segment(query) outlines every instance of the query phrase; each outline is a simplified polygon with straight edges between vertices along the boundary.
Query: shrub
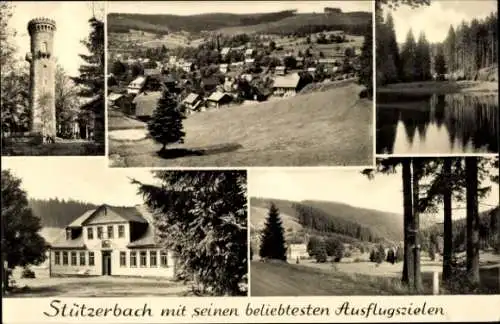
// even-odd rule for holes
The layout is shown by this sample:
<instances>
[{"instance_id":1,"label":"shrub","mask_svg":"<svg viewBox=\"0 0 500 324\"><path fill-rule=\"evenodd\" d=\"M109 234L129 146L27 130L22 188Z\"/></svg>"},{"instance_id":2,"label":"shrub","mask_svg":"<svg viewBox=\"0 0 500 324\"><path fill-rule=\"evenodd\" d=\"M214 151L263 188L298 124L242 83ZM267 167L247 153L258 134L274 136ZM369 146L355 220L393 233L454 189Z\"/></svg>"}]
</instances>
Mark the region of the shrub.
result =
<instances>
[{"instance_id":1,"label":"shrub","mask_svg":"<svg viewBox=\"0 0 500 324\"><path fill-rule=\"evenodd\" d=\"M383 245L380 244L378 247L378 249L375 253L375 262L379 263L377 264L383 263L386 258L386 254Z\"/></svg>"},{"instance_id":2,"label":"shrub","mask_svg":"<svg viewBox=\"0 0 500 324\"><path fill-rule=\"evenodd\" d=\"M27 278L32 279L36 277L34 271L27 267L25 267L22 272L21 277L22 278Z\"/></svg>"}]
</instances>

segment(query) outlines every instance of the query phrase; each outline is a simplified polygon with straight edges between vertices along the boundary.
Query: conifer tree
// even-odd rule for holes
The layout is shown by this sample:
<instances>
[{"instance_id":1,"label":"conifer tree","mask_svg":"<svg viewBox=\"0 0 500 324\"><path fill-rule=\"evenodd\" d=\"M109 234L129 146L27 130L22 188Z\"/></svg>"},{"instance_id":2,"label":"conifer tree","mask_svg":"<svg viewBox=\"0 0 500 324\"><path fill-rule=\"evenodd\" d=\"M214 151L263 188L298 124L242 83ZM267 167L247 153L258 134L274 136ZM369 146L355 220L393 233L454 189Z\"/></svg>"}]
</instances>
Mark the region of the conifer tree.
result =
<instances>
[{"instance_id":1,"label":"conifer tree","mask_svg":"<svg viewBox=\"0 0 500 324\"><path fill-rule=\"evenodd\" d=\"M272 202L269 211L268 216L263 230L259 254L261 258L276 259L286 261L286 250L284 236L284 232L278 209Z\"/></svg>"},{"instance_id":2,"label":"conifer tree","mask_svg":"<svg viewBox=\"0 0 500 324\"><path fill-rule=\"evenodd\" d=\"M442 80L447 71L447 69L445 59L443 52L441 48L439 48L436 56L434 60L434 70L437 75L438 80Z\"/></svg>"},{"instance_id":3,"label":"conifer tree","mask_svg":"<svg viewBox=\"0 0 500 324\"><path fill-rule=\"evenodd\" d=\"M406 82L410 82L415 80L414 74L415 76L416 56L416 50L417 46L414 38L413 31L410 29L407 35L405 43L404 43L401 55L402 65L402 71L403 77Z\"/></svg>"},{"instance_id":4,"label":"conifer tree","mask_svg":"<svg viewBox=\"0 0 500 324\"><path fill-rule=\"evenodd\" d=\"M79 96L89 99L89 103L83 106L82 117L85 118L89 115L93 116L94 122L87 120L88 124L94 124L94 141L99 144L104 148L104 106L105 102L104 89L105 82L104 55L105 51L104 40L104 22L93 16L89 21L91 27L91 31L87 39L81 42L87 49L90 54L81 54L79 55L85 63L80 66L79 70L80 76L72 78L77 86L81 86L82 90L79 92Z\"/></svg>"},{"instance_id":5,"label":"conifer tree","mask_svg":"<svg viewBox=\"0 0 500 324\"><path fill-rule=\"evenodd\" d=\"M359 83L363 85L367 88L370 99L373 95L373 38L371 26L372 25L370 22L370 28L368 28L364 36L364 39L361 51L360 61L361 69L359 73Z\"/></svg>"},{"instance_id":6,"label":"conifer tree","mask_svg":"<svg viewBox=\"0 0 500 324\"><path fill-rule=\"evenodd\" d=\"M161 98L160 98L151 118L147 125L150 134L156 142L162 144L161 151L165 151L166 145L174 143L183 143L183 139L185 135L183 129L182 120L186 118L181 112L175 99L167 90L164 90Z\"/></svg>"}]
</instances>

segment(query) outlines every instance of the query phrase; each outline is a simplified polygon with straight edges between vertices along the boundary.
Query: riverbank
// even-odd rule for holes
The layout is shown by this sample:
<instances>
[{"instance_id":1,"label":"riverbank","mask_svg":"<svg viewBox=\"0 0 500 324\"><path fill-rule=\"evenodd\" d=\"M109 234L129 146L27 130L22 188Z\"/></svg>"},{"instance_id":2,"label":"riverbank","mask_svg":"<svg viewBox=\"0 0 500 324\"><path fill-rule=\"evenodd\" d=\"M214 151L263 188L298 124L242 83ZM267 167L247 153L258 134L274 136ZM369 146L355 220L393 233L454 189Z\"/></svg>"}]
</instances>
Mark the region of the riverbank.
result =
<instances>
[{"instance_id":1,"label":"riverbank","mask_svg":"<svg viewBox=\"0 0 500 324\"><path fill-rule=\"evenodd\" d=\"M389 84L382 87L377 87L376 92L384 94L389 93L400 94L430 95L435 94L469 93L488 93L486 94L498 93L498 83L494 82L480 81L427 81L425 82L417 82L405 83Z\"/></svg>"}]
</instances>

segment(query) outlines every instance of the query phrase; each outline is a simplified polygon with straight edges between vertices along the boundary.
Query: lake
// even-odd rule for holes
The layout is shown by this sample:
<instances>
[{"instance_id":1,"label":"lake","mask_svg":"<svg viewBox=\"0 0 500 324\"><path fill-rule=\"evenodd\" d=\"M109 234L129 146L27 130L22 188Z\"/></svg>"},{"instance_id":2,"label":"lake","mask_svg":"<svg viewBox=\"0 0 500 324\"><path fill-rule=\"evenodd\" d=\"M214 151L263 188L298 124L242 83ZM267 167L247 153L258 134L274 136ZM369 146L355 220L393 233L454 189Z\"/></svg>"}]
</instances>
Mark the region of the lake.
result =
<instances>
[{"instance_id":1,"label":"lake","mask_svg":"<svg viewBox=\"0 0 500 324\"><path fill-rule=\"evenodd\" d=\"M498 93L490 94L461 93L442 95L427 95L387 94L379 93L377 97L377 131L376 138L377 154L451 154L474 153L498 153L499 138L498 117Z\"/></svg>"}]
</instances>

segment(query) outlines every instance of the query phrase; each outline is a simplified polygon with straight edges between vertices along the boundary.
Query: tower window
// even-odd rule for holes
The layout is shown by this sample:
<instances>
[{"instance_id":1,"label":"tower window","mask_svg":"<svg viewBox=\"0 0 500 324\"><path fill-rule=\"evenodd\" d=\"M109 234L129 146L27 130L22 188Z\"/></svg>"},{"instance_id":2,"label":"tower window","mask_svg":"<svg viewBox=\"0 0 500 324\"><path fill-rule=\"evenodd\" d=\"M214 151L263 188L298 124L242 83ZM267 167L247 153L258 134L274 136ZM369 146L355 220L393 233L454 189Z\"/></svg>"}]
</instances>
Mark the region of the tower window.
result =
<instances>
[{"instance_id":1,"label":"tower window","mask_svg":"<svg viewBox=\"0 0 500 324\"><path fill-rule=\"evenodd\" d=\"M42 53L47 53L47 42L44 42L40 45L42 45L41 48Z\"/></svg>"}]
</instances>

